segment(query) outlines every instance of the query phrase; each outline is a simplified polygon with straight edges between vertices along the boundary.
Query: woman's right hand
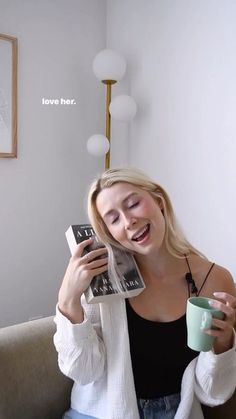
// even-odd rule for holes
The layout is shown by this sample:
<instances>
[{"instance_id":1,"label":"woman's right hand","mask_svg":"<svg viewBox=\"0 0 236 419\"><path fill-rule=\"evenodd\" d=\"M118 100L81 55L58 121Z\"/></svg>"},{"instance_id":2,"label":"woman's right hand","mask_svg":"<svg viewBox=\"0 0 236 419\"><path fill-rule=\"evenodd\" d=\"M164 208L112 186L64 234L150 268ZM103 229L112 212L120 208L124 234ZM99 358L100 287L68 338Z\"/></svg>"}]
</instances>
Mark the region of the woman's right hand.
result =
<instances>
[{"instance_id":1,"label":"woman's right hand","mask_svg":"<svg viewBox=\"0 0 236 419\"><path fill-rule=\"evenodd\" d=\"M93 239L91 238L78 244L75 252L70 259L68 266L59 291L58 302L59 310L74 323L79 323L83 321L83 312L80 301L83 294L90 284L94 276L105 272L108 268L108 262L107 251L105 247L93 250L83 256L84 250L87 246L93 244Z\"/></svg>"}]
</instances>

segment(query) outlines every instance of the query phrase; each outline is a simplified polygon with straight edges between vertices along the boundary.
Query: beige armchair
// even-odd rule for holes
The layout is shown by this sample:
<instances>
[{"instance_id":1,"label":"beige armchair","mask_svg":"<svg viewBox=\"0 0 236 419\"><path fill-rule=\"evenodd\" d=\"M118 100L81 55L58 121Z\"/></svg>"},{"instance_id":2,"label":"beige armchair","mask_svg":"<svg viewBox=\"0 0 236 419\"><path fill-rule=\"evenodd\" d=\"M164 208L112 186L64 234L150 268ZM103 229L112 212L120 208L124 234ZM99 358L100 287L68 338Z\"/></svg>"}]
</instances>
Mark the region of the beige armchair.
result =
<instances>
[{"instance_id":1,"label":"beige armchair","mask_svg":"<svg viewBox=\"0 0 236 419\"><path fill-rule=\"evenodd\" d=\"M32 321L0 329L0 419L61 419L62 415L68 408L70 404L70 394L72 385L72 381L64 376L58 369L57 358L57 353L54 347L52 338L55 331L55 325L53 321L53 316L41 319Z\"/></svg>"},{"instance_id":2,"label":"beige armchair","mask_svg":"<svg viewBox=\"0 0 236 419\"><path fill-rule=\"evenodd\" d=\"M58 368L56 351L53 345L53 335L55 331L55 327L52 316L45 318L0 329L0 419L61 419L63 413L69 408L70 402L70 394L72 385L72 381L61 374ZM236 419L236 393L225 405L214 408L204 407L204 413L205 419Z\"/></svg>"}]
</instances>

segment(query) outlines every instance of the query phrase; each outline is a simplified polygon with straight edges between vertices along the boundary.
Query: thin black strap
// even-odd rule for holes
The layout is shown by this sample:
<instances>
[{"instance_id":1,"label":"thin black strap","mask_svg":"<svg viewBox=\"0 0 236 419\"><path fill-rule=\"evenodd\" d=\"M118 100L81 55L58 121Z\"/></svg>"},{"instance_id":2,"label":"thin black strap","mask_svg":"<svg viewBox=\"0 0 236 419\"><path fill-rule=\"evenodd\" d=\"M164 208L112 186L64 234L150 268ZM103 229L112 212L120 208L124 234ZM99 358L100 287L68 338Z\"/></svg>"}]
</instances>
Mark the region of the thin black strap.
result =
<instances>
[{"instance_id":1,"label":"thin black strap","mask_svg":"<svg viewBox=\"0 0 236 419\"><path fill-rule=\"evenodd\" d=\"M187 257L185 253L184 257L185 255L185 259L188 266L189 271L191 274L192 276L192 274L189 262Z\"/></svg>"},{"instance_id":2,"label":"thin black strap","mask_svg":"<svg viewBox=\"0 0 236 419\"><path fill-rule=\"evenodd\" d=\"M208 277L211 271L215 264L216 263L212 263L212 264L203 282L197 294L198 297L202 289L205 284Z\"/></svg>"},{"instance_id":3,"label":"thin black strap","mask_svg":"<svg viewBox=\"0 0 236 419\"><path fill-rule=\"evenodd\" d=\"M190 277L191 278L187 278L188 273L187 275L186 273L186 279L188 283L188 293L190 298L190 282L192 285L192 290L191 292L195 294L197 296L199 296L200 293L205 284L208 277L211 271L215 264L216 263L212 263L212 264L199 290L197 288L195 284L195 282L193 278L192 279L192 274L190 265L186 253L185 256L184 254L185 258L189 271Z\"/></svg>"}]
</instances>

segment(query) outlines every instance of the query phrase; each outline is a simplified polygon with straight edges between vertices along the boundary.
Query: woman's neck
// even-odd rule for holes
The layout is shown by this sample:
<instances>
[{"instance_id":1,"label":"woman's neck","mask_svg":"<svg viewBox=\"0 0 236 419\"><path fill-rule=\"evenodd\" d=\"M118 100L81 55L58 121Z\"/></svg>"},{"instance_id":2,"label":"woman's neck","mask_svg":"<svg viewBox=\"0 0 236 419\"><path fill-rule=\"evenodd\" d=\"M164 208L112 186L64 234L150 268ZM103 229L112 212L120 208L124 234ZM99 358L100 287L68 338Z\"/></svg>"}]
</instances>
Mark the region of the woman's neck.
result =
<instances>
[{"instance_id":1,"label":"woman's neck","mask_svg":"<svg viewBox=\"0 0 236 419\"><path fill-rule=\"evenodd\" d=\"M134 255L139 268L142 275L146 277L165 278L168 276L176 275L176 273L182 273L186 268L186 263L185 259L175 257L168 252L163 250L159 251L154 254L146 255L139 255L141 254Z\"/></svg>"}]
</instances>

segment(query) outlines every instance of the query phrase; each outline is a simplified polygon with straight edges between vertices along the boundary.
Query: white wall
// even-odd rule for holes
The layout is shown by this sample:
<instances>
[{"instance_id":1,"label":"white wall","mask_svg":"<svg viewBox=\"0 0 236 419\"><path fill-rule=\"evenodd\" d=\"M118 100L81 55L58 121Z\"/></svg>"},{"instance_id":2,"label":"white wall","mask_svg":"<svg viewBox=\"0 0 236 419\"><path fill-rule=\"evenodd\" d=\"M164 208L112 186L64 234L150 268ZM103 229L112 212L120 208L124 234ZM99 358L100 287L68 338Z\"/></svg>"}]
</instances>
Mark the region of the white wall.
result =
<instances>
[{"instance_id":1,"label":"white wall","mask_svg":"<svg viewBox=\"0 0 236 419\"><path fill-rule=\"evenodd\" d=\"M0 31L18 38L19 45L18 72L18 159L0 159L0 326L25 321L32 317L49 315L54 313L58 290L69 256L69 251L63 233L70 223L76 223L85 220L84 204L83 199L89 182L97 172L102 170L104 165L103 159L95 159L89 156L86 150L86 139L95 132L103 132L105 116L103 107L104 97L104 90L94 76L92 70L92 61L97 52L105 47L106 5L104 0L43 0L39 2L30 0L0 0ZM42 106L42 97L47 98L67 98L76 100L76 105Z\"/></svg>"},{"instance_id":2,"label":"white wall","mask_svg":"<svg viewBox=\"0 0 236 419\"><path fill-rule=\"evenodd\" d=\"M0 31L17 37L19 42L18 95L18 159L0 159L0 326L21 322L36 316L53 314L58 290L69 255L63 232L68 225L85 219L84 198L89 180L103 168L103 161L89 156L86 150L86 140L91 134L104 131L104 88L94 77L91 64L95 54L106 46L114 48L124 54L128 60L127 74L124 80L113 87L113 94L129 93L138 101L139 111L131 126L112 121L112 165L127 163L128 150L130 163L142 168L159 181L170 193L179 218L190 240L212 259L228 267L236 277L234 218L236 207L235 133L236 59L235 51L236 35L236 2L232 0L107 0L107 35L106 30L106 0L43 0L39 2L28 0L0 0ZM42 98L76 98L76 105L47 107L41 105Z\"/></svg>"},{"instance_id":3,"label":"white wall","mask_svg":"<svg viewBox=\"0 0 236 419\"><path fill-rule=\"evenodd\" d=\"M131 125L129 145L129 163L143 169L159 181L168 191L172 199L179 219L189 239L210 258L218 263L228 267L236 279L236 259L235 255L236 239L234 222L236 211L236 170L235 166L236 146L236 84L235 80L236 68L236 1L230 0L108 0L107 23L107 38L109 47L120 50L127 57L130 77L130 93L138 102L139 112Z\"/></svg>"}]
</instances>

